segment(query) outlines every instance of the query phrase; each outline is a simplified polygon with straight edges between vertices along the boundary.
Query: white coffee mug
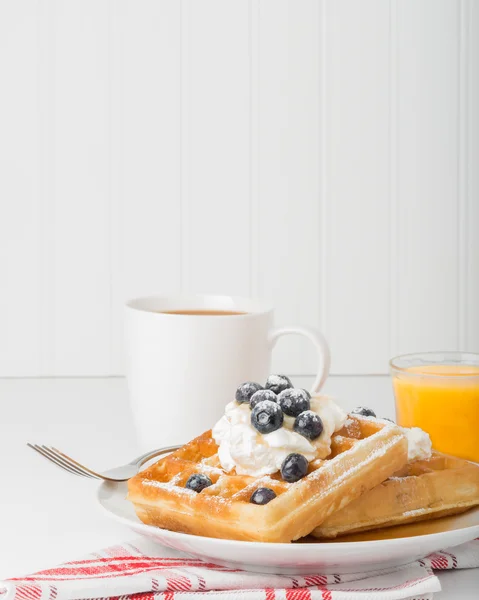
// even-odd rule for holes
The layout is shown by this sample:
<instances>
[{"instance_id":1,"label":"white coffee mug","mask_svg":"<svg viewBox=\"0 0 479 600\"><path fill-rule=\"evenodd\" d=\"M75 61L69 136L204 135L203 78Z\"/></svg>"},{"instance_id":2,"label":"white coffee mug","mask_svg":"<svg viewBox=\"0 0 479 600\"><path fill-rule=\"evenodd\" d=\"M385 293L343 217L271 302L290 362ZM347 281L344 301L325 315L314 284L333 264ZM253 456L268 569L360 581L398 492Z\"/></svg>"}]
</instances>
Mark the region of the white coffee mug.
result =
<instances>
[{"instance_id":1,"label":"white coffee mug","mask_svg":"<svg viewBox=\"0 0 479 600\"><path fill-rule=\"evenodd\" d=\"M145 451L160 447L184 442L211 428L224 411L225 405L233 399L237 386L246 381L265 382L270 372L271 352L279 337L288 334L303 334L316 346L318 353L318 372L311 390L318 392L329 373L330 357L328 346L320 332L313 328L299 327L286 327L278 329L273 328L273 310L252 299L226 296L179 295L143 297L129 301L126 306L126 332L127 374L130 398L140 444ZM196 312L206 311L207 314L184 314L189 311ZM215 311L240 314L211 314Z\"/></svg>"}]
</instances>

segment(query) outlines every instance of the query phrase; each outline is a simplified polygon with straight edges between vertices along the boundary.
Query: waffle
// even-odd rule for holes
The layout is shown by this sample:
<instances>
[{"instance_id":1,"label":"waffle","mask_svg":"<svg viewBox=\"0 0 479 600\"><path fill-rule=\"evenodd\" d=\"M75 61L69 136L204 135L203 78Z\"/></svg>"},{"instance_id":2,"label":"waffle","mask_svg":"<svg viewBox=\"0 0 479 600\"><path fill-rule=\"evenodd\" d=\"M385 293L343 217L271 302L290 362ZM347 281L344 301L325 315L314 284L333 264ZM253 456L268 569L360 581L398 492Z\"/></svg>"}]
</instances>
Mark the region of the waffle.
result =
<instances>
[{"instance_id":1,"label":"waffle","mask_svg":"<svg viewBox=\"0 0 479 600\"><path fill-rule=\"evenodd\" d=\"M144 523L175 531L218 538L270 542L288 542L305 536L330 515L389 477L407 463L407 440L401 430L392 424L360 418L349 418L349 426L333 437L331 454L327 459L311 461L308 475L294 483L286 483L279 474L257 478L225 472L220 466L217 452L218 448L209 430L131 479L128 484L128 498L134 505L137 515ZM197 493L184 487L188 477L194 473L202 473L209 476L214 484ZM274 489L277 497L265 505L256 505L249 502L251 495L259 486Z\"/></svg>"},{"instance_id":2,"label":"waffle","mask_svg":"<svg viewBox=\"0 0 479 600\"><path fill-rule=\"evenodd\" d=\"M417 522L460 513L479 504L479 466L464 460L435 453L430 459L413 462L408 464L393 476L328 518L311 533L315 538L333 538L339 535Z\"/></svg>"}]
</instances>

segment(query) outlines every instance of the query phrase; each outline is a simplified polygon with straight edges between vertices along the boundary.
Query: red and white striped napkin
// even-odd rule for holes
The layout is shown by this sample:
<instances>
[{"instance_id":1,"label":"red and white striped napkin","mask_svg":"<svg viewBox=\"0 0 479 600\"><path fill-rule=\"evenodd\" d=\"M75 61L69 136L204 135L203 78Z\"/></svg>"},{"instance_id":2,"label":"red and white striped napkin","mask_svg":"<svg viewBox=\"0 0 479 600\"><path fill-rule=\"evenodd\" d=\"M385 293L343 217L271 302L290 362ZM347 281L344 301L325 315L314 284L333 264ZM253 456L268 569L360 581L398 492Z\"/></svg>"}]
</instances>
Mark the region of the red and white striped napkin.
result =
<instances>
[{"instance_id":1,"label":"red and white striped napkin","mask_svg":"<svg viewBox=\"0 0 479 600\"><path fill-rule=\"evenodd\" d=\"M410 598L416 600L431 599L433 593L441 589L433 569L479 568L479 539L440 553L436 553L402 568L365 574L290 576L259 574L232 569L186 557L178 552L158 546L144 538L96 552L81 560L74 561L27 576L9 579L0 583L0 600L75 600L96 598L118 600L198 600L202 598L256 600L393 600Z\"/></svg>"}]
</instances>

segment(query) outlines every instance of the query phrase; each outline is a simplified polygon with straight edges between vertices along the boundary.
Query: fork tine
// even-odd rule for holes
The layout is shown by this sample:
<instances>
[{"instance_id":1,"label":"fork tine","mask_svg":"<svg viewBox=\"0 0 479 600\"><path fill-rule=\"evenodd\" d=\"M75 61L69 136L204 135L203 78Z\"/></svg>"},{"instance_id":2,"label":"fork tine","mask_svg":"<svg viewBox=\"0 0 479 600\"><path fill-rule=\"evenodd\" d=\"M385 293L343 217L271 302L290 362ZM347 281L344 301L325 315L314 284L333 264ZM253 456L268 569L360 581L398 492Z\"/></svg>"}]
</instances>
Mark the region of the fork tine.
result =
<instances>
[{"instance_id":1,"label":"fork tine","mask_svg":"<svg viewBox=\"0 0 479 600\"><path fill-rule=\"evenodd\" d=\"M68 464L72 467L77 469L95 478L100 479L102 478L101 475L83 465L54 447L49 447L49 450L55 454L59 458Z\"/></svg>"},{"instance_id":2,"label":"fork tine","mask_svg":"<svg viewBox=\"0 0 479 600\"><path fill-rule=\"evenodd\" d=\"M36 445L35 450L45 458L60 468L74 475L84 477L82 473L72 468L68 465L58 460L47 452L45 449L38 445Z\"/></svg>"},{"instance_id":3,"label":"fork tine","mask_svg":"<svg viewBox=\"0 0 479 600\"><path fill-rule=\"evenodd\" d=\"M69 468L71 471L88 478L93 478L98 479L98 477L87 469L81 465L74 464L74 461L53 448L43 445L41 447L44 452L54 460L63 465Z\"/></svg>"},{"instance_id":4,"label":"fork tine","mask_svg":"<svg viewBox=\"0 0 479 600\"><path fill-rule=\"evenodd\" d=\"M49 461L54 464L58 467L65 471L78 476L85 477L81 472L77 471L63 463L54 458L50 455L40 446L36 444L27 443L27 445Z\"/></svg>"}]
</instances>

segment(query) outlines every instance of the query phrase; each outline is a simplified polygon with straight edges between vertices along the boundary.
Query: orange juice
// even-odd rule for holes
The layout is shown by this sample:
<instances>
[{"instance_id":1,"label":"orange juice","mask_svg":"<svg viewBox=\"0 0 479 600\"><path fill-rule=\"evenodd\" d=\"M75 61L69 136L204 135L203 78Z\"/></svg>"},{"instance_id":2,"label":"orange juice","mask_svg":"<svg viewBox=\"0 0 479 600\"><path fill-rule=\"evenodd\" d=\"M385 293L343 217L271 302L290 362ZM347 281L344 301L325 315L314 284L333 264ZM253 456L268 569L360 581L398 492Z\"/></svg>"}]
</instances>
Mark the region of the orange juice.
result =
<instances>
[{"instance_id":1,"label":"orange juice","mask_svg":"<svg viewBox=\"0 0 479 600\"><path fill-rule=\"evenodd\" d=\"M393 369L393 381L396 403L396 413L398 424L407 427L417 426L429 433L434 448L438 451L479 462L479 366L436 364L406 367L399 372Z\"/></svg>"}]
</instances>

